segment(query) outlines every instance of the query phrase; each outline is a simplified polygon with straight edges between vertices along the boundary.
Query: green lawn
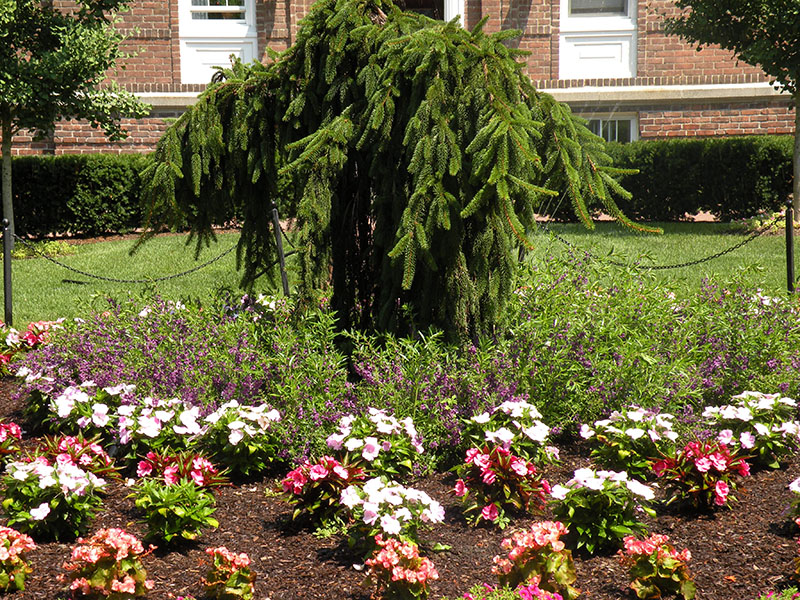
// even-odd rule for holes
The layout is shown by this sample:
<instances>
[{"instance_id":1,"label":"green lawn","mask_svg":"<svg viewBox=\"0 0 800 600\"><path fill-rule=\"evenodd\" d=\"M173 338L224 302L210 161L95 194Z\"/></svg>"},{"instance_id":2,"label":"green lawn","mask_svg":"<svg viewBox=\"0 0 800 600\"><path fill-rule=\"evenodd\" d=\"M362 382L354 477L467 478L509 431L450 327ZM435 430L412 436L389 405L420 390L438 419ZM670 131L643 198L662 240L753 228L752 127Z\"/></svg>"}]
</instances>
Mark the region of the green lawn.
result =
<instances>
[{"instance_id":1,"label":"green lawn","mask_svg":"<svg viewBox=\"0 0 800 600\"><path fill-rule=\"evenodd\" d=\"M124 299L154 292L168 298L208 300L224 288L237 290L240 275L235 268L235 251L217 262L190 275L164 282L129 284L102 281L72 272L41 258L13 260L14 306L14 326L23 327L32 320L76 317L86 313L90 306L102 307L106 296ZM731 247L746 238L745 234L732 232L732 225L712 223L674 223L658 224L664 228L664 235L640 234L624 229L612 223L598 223L596 231L591 232L578 225L553 224L548 227L577 247L604 258L625 263L639 261L643 266L680 263L711 255ZM218 235L218 243L202 251L197 262L194 257L194 244L186 246L186 236L162 236L149 241L133 256L128 255L134 241L114 241L79 245L75 255L57 258L63 263L79 270L119 279L153 279L187 270L218 255L236 243L239 234L227 233ZM675 291L696 289L705 276L721 282L740 281L774 295L786 293L785 245L783 235L765 235L729 254L695 266L653 272L653 276ZM534 258L567 252L567 247L545 231L534 236ZM256 289L268 287L264 281Z\"/></svg>"}]
</instances>

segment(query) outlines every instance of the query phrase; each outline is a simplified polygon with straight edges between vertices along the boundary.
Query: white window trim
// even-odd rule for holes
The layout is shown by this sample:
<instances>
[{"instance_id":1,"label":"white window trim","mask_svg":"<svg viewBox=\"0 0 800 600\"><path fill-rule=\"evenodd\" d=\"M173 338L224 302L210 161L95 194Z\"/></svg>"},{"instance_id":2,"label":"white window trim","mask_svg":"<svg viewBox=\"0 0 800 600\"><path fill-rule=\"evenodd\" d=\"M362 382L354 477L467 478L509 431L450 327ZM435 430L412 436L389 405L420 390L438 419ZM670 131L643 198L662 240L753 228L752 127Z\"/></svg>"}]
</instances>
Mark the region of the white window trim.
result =
<instances>
[{"instance_id":1,"label":"white window trim","mask_svg":"<svg viewBox=\"0 0 800 600\"><path fill-rule=\"evenodd\" d=\"M448 22L457 17L459 18L459 23L463 28L464 24L464 0L444 0L444 21Z\"/></svg>"},{"instance_id":2,"label":"white window trim","mask_svg":"<svg viewBox=\"0 0 800 600\"><path fill-rule=\"evenodd\" d=\"M595 32L613 32L632 31L636 29L636 0L627 0L628 15L605 14L601 13L576 16L570 16L569 11L570 0L561 0L560 11L560 28L562 33Z\"/></svg>"},{"instance_id":3,"label":"white window trim","mask_svg":"<svg viewBox=\"0 0 800 600\"><path fill-rule=\"evenodd\" d=\"M178 0L180 54L181 60L181 82L185 84L198 83L209 83L213 71L202 63L202 55L217 55L216 66L225 66L229 64L228 57L231 53L240 56L246 61L258 59L258 46L255 7L255 0L245 0L245 19L192 19L192 12L240 12L239 7L218 7L192 6L191 0Z\"/></svg>"}]
</instances>

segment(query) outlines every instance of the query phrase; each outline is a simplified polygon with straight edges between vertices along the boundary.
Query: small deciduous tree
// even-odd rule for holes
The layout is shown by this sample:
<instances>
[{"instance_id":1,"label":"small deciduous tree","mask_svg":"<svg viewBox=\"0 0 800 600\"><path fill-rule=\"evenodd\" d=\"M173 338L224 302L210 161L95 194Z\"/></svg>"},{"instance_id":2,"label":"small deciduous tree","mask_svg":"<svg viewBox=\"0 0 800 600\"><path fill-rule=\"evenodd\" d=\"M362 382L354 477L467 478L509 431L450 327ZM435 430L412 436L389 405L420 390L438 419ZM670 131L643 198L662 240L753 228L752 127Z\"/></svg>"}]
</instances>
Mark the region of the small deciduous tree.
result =
<instances>
[{"instance_id":1,"label":"small deciduous tree","mask_svg":"<svg viewBox=\"0 0 800 600\"><path fill-rule=\"evenodd\" d=\"M740 60L748 64L759 67L783 90L792 95L795 111L795 139L793 161L793 204L796 220L800 220L800 88L800 4L795 0L676 0L675 4L682 12L679 16L666 20L666 30L698 45L698 49L714 44L732 52Z\"/></svg>"},{"instance_id":2,"label":"small deciduous tree","mask_svg":"<svg viewBox=\"0 0 800 600\"><path fill-rule=\"evenodd\" d=\"M483 33L483 21L471 31L399 9L388 0L320 0L305 18L294 45L268 65L233 66L164 134L145 180L151 223L189 224L198 235L198 245L212 240L211 225L238 214L244 217L239 253L247 283L276 258L269 226L270 207L277 202L283 216L296 219L303 293L331 283L333 304L341 326L403 331L407 327L405 306L410 306L419 326L436 325L455 338L475 337L492 329L513 289L518 248L528 245L537 207L545 197L565 195L586 225L592 227L587 204L602 203L604 210L632 226L619 211L611 194L627 195L618 183L603 145L567 107L535 89L516 58L521 54L503 43L519 32Z\"/></svg>"},{"instance_id":3,"label":"small deciduous tree","mask_svg":"<svg viewBox=\"0 0 800 600\"><path fill-rule=\"evenodd\" d=\"M114 140L125 136L119 124L121 117L141 117L147 114L149 107L141 103L131 94L106 80L107 73L122 55L120 47L123 37L112 28L115 15L131 0L78 0L71 9L57 9L51 1L25 0L0 0L0 134L2 138L2 196L3 216L9 220L13 234L13 203L11 169L12 136L22 130L29 130L39 135L46 134L60 118L86 119L94 126L99 126Z\"/></svg>"}]
</instances>

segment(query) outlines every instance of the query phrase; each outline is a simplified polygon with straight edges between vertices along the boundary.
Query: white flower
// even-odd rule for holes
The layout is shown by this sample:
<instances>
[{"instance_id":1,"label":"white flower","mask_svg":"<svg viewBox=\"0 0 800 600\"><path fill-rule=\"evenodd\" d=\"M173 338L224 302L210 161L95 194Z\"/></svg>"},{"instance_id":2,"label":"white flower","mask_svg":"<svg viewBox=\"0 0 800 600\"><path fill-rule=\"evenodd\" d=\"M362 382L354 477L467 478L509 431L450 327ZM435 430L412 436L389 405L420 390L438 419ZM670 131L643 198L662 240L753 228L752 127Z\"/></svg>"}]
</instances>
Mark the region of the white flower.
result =
<instances>
[{"instance_id":1,"label":"white flower","mask_svg":"<svg viewBox=\"0 0 800 600\"><path fill-rule=\"evenodd\" d=\"M108 424L109 420L108 411L109 410L107 405L103 403L98 403L93 406L92 422L95 426L100 427L104 427Z\"/></svg>"},{"instance_id":2,"label":"white flower","mask_svg":"<svg viewBox=\"0 0 800 600\"><path fill-rule=\"evenodd\" d=\"M629 428L624 431L627 436L634 440L638 439L645 435L646 432L642 429L638 428Z\"/></svg>"},{"instance_id":3,"label":"white flower","mask_svg":"<svg viewBox=\"0 0 800 600\"><path fill-rule=\"evenodd\" d=\"M390 515L383 515L380 520L380 524L383 531L390 535L395 535L399 534L401 529L401 525L399 521L394 516Z\"/></svg>"},{"instance_id":4,"label":"white flower","mask_svg":"<svg viewBox=\"0 0 800 600\"><path fill-rule=\"evenodd\" d=\"M544 450L546 455L552 460L557 461L560 457L560 452L558 447L552 446L546 446Z\"/></svg>"},{"instance_id":5,"label":"white flower","mask_svg":"<svg viewBox=\"0 0 800 600\"><path fill-rule=\"evenodd\" d=\"M70 414L74 407L75 403L73 399L69 397L65 394L62 394L56 398L54 402L56 408L57 416L61 418L66 418Z\"/></svg>"},{"instance_id":6,"label":"white flower","mask_svg":"<svg viewBox=\"0 0 800 600\"><path fill-rule=\"evenodd\" d=\"M31 517L35 520L40 521L46 518L50 512L50 508L48 503L44 502L34 509L31 509L30 512Z\"/></svg>"},{"instance_id":7,"label":"white flower","mask_svg":"<svg viewBox=\"0 0 800 600\"><path fill-rule=\"evenodd\" d=\"M364 512L363 517L364 522L370 525L374 524L378 517L379 505L375 503L371 502L363 502L363 508Z\"/></svg>"},{"instance_id":8,"label":"white flower","mask_svg":"<svg viewBox=\"0 0 800 600\"><path fill-rule=\"evenodd\" d=\"M550 432L549 427L541 421L536 421L533 427L525 428L522 431L528 438L536 442L543 443L547 438Z\"/></svg>"},{"instance_id":9,"label":"white flower","mask_svg":"<svg viewBox=\"0 0 800 600\"><path fill-rule=\"evenodd\" d=\"M769 428L763 424L761 423L754 423L753 426L758 434L761 436L765 436L769 434Z\"/></svg>"},{"instance_id":10,"label":"white flower","mask_svg":"<svg viewBox=\"0 0 800 600\"><path fill-rule=\"evenodd\" d=\"M401 507L401 508L397 510L393 515L400 521L406 522L412 519L412 515L409 509L405 507Z\"/></svg>"},{"instance_id":11,"label":"white flower","mask_svg":"<svg viewBox=\"0 0 800 600\"><path fill-rule=\"evenodd\" d=\"M595 431L591 429L591 427L587 424L581 424L580 434L583 439L589 439L595 435Z\"/></svg>"},{"instance_id":12,"label":"white flower","mask_svg":"<svg viewBox=\"0 0 800 600\"><path fill-rule=\"evenodd\" d=\"M638 481L633 479L628 479L626 483L627 488L633 493L647 500L652 500L655 496L655 492L648 486L643 484Z\"/></svg>"},{"instance_id":13,"label":"white flower","mask_svg":"<svg viewBox=\"0 0 800 600\"><path fill-rule=\"evenodd\" d=\"M139 417L138 421L140 433L148 437L155 438L161 432L161 423L156 417L143 415Z\"/></svg>"},{"instance_id":14,"label":"white flower","mask_svg":"<svg viewBox=\"0 0 800 600\"><path fill-rule=\"evenodd\" d=\"M627 417L631 420L635 422L641 422L645 415L645 411L641 409L634 410L629 410L627 413Z\"/></svg>"},{"instance_id":15,"label":"white flower","mask_svg":"<svg viewBox=\"0 0 800 600\"><path fill-rule=\"evenodd\" d=\"M589 489L593 490L598 491L602 489L604 485L604 479L597 477L587 478L583 483L583 486Z\"/></svg>"},{"instance_id":16,"label":"white flower","mask_svg":"<svg viewBox=\"0 0 800 600\"><path fill-rule=\"evenodd\" d=\"M430 499L429 507L423 511L421 517L423 521L433 523L440 523L444 521L445 512L443 506L438 502Z\"/></svg>"},{"instance_id":17,"label":"white flower","mask_svg":"<svg viewBox=\"0 0 800 600\"><path fill-rule=\"evenodd\" d=\"M239 429L231 431L228 437L229 443L233 446L235 446L243 439L244 435L243 431Z\"/></svg>"},{"instance_id":18,"label":"white flower","mask_svg":"<svg viewBox=\"0 0 800 600\"><path fill-rule=\"evenodd\" d=\"M362 457L369 462L372 462L378 455L380 451L380 446L377 438L373 437L366 437L364 445L362 451Z\"/></svg>"},{"instance_id":19,"label":"white flower","mask_svg":"<svg viewBox=\"0 0 800 600\"><path fill-rule=\"evenodd\" d=\"M561 485L557 484L551 487L551 496L559 500L563 500L566 498L567 494L571 489Z\"/></svg>"},{"instance_id":20,"label":"white flower","mask_svg":"<svg viewBox=\"0 0 800 600\"><path fill-rule=\"evenodd\" d=\"M358 488L352 485L344 489L340 497L340 502L350 509L360 504L361 504L362 500L358 492Z\"/></svg>"},{"instance_id":21,"label":"white flower","mask_svg":"<svg viewBox=\"0 0 800 600\"><path fill-rule=\"evenodd\" d=\"M180 421L181 425L177 425L173 427L174 432L180 434L195 435L200 433L202 429L197 422L197 418L199 417L199 407L193 407L180 413L178 420Z\"/></svg>"},{"instance_id":22,"label":"white flower","mask_svg":"<svg viewBox=\"0 0 800 600\"><path fill-rule=\"evenodd\" d=\"M280 412L277 409L273 409L269 411L264 415L267 420L271 422L277 422L281 420Z\"/></svg>"},{"instance_id":23,"label":"white flower","mask_svg":"<svg viewBox=\"0 0 800 600\"><path fill-rule=\"evenodd\" d=\"M578 485L579 487L583 486L586 481L591 478L595 478L595 472L590 468L582 468L574 471L574 475L571 481Z\"/></svg>"},{"instance_id":24,"label":"white flower","mask_svg":"<svg viewBox=\"0 0 800 600\"><path fill-rule=\"evenodd\" d=\"M740 443L743 449L752 449L755 444L755 439L751 432L742 432L740 436Z\"/></svg>"},{"instance_id":25,"label":"white flower","mask_svg":"<svg viewBox=\"0 0 800 600\"><path fill-rule=\"evenodd\" d=\"M506 446L513 440L514 436L513 432L508 429L504 427L502 427L495 431L487 431L485 434L486 440L495 443L499 443Z\"/></svg>"},{"instance_id":26,"label":"white flower","mask_svg":"<svg viewBox=\"0 0 800 600\"><path fill-rule=\"evenodd\" d=\"M345 446L348 451L352 451L357 449L364 445L364 441L360 439L356 438L349 438L345 444Z\"/></svg>"},{"instance_id":27,"label":"white flower","mask_svg":"<svg viewBox=\"0 0 800 600\"><path fill-rule=\"evenodd\" d=\"M728 429L724 429L718 434L717 439L721 444L727 445L732 442L733 434L732 430Z\"/></svg>"},{"instance_id":28,"label":"white flower","mask_svg":"<svg viewBox=\"0 0 800 600\"><path fill-rule=\"evenodd\" d=\"M789 489L793 492L799 494L800 494L800 478L793 480L789 485Z\"/></svg>"},{"instance_id":29,"label":"white flower","mask_svg":"<svg viewBox=\"0 0 800 600\"><path fill-rule=\"evenodd\" d=\"M342 448L344 439L346 436L340 433L338 434L331 434L326 440L327 446L334 450L339 450Z\"/></svg>"},{"instance_id":30,"label":"white flower","mask_svg":"<svg viewBox=\"0 0 800 600\"><path fill-rule=\"evenodd\" d=\"M490 421L490 415L488 412L484 412L478 415L477 415L472 418L472 421L479 424L484 424Z\"/></svg>"}]
</instances>

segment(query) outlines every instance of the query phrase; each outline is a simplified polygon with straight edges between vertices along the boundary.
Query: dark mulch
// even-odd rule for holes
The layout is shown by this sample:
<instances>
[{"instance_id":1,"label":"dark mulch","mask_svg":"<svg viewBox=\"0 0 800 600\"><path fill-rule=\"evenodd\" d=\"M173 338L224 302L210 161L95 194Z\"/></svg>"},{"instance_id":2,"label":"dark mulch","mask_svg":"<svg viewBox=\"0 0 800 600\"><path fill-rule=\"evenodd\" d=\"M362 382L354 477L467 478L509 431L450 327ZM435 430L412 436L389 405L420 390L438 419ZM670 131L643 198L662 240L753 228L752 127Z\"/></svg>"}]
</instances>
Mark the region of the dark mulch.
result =
<instances>
[{"instance_id":1,"label":"dark mulch","mask_svg":"<svg viewBox=\"0 0 800 600\"><path fill-rule=\"evenodd\" d=\"M363 561L338 538L320 539L290 524L291 507L279 497L267 492L275 486L275 480L263 480L220 489L217 494L219 529L206 532L197 543L170 550L158 549L145 559L148 576L156 582L150 598L172 598L189 593L203 595L199 581L205 570L203 548L222 544L235 551L248 553L257 572L256 600L311 599L369 600L369 590L360 585L365 575L353 566ZM786 485L800 474L800 460L793 460L783 470L757 472L738 489L739 503L732 509L699 516L663 511L651 525L651 531L666 534L677 547L688 547L693 555L691 566L698 589L699 600L751 600L764 590L788 585L794 557L799 553L793 527L789 527L786 512L792 495ZM492 558L499 553L501 540L508 534L487 527L470 528L465 525L456 502L448 493L454 481L450 475L439 474L412 482L445 504L447 522L423 533L423 540L432 545L439 541L452 549L431 555L441 577L432 587L432 598L458 598L476 583L496 581L491 572ZM68 598L57 578L70 551L71 544L45 543L29 555L33 569L26 591L9 596L20 600ZM578 584L585 598L602 599L634 598L626 590L626 574L613 555L576 560ZM145 533L123 484L114 484L106 500L104 512L93 522L92 531L107 527L121 527L141 537ZM576 467L588 465L585 449L578 445L562 449L563 465L547 470L550 481L563 483ZM0 417L19 419L20 404L11 400L12 380L0 381ZM523 527L533 519L519 519L514 525Z\"/></svg>"}]
</instances>

